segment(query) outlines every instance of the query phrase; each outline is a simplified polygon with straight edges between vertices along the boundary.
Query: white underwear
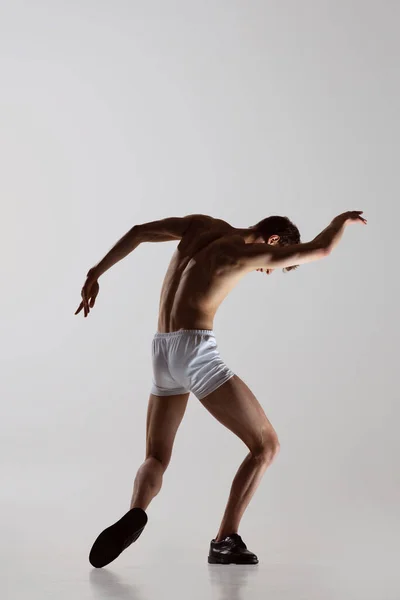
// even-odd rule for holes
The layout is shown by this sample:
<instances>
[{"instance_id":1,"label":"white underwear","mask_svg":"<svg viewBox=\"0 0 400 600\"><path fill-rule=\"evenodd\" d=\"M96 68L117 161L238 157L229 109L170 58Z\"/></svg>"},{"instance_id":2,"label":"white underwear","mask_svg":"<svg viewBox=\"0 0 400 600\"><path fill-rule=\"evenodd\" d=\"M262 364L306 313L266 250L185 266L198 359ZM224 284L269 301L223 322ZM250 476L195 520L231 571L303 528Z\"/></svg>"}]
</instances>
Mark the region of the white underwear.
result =
<instances>
[{"instance_id":1,"label":"white underwear","mask_svg":"<svg viewBox=\"0 0 400 600\"><path fill-rule=\"evenodd\" d=\"M234 375L233 371L229 369L220 356L213 330L181 330L168 333L155 333L152 343L153 380L151 393L160 396L167 396L192 392L199 400L214 391Z\"/></svg>"}]
</instances>

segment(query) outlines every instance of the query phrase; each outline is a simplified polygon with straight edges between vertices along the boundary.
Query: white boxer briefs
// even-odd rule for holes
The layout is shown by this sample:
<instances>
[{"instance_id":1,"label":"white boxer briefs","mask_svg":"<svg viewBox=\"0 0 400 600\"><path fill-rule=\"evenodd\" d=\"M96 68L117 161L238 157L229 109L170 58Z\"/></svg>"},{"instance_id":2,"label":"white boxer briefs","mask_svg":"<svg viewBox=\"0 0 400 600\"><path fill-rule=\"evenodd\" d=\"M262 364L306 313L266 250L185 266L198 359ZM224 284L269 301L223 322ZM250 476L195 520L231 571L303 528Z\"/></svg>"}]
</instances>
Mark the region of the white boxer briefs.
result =
<instances>
[{"instance_id":1,"label":"white boxer briefs","mask_svg":"<svg viewBox=\"0 0 400 600\"><path fill-rule=\"evenodd\" d=\"M160 396L167 396L192 392L199 400L214 391L235 374L221 359L213 330L180 330L167 333L155 333L152 343L153 381L151 393Z\"/></svg>"}]
</instances>

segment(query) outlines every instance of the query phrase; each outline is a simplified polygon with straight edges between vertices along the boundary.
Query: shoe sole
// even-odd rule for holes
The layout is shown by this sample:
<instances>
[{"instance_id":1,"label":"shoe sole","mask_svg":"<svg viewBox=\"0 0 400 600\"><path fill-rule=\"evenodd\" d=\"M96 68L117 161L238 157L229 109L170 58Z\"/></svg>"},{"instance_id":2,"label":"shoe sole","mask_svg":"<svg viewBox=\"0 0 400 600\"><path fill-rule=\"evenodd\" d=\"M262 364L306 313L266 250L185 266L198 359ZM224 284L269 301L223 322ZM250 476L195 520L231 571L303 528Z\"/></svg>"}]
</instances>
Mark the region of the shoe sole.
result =
<instances>
[{"instance_id":1,"label":"shoe sole","mask_svg":"<svg viewBox=\"0 0 400 600\"><path fill-rule=\"evenodd\" d=\"M254 565L259 563L258 559L250 561L239 560L231 559L228 557L215 557L209 556L208 559L208 563L211 564L222 564L226 565L230 564L243 565Z\"/></svg>"},{"instance_id":2,"label":"shoe sole","mask_svg":"<svg viewBox=\"0 0 400 600\"><path fill-rule=\"evenodd\" d=\"M138 539L144 529L148 519L146 514L142 509L136 508L130 510L118 521L106 529L98 536L93 545L89 555L89 562L96 568L102 568L114 560L129 546Z\"/></svg>"}]
</instances>

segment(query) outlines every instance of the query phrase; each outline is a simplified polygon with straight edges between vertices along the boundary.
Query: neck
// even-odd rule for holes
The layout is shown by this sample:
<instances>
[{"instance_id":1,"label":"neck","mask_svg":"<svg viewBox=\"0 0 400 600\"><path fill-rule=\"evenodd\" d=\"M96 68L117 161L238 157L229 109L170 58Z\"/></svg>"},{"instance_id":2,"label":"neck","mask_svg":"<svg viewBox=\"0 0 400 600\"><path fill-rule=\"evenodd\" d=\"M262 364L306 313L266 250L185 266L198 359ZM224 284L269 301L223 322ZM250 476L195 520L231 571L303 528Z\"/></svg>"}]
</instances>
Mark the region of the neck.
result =
<instances>
[{"instance_id":1,"label":"neck","mask_svg":"<svg viewBox=\"0 0 400 600\"><path fill-rule=\"evenodd\" d=\"M254 243L257 241L261 242L264 241L262 238L259 233L255 232L255 230L250 228L235 228L235 235L239 235L243 238L246 243Z\"/></svg>"}]
</instances>

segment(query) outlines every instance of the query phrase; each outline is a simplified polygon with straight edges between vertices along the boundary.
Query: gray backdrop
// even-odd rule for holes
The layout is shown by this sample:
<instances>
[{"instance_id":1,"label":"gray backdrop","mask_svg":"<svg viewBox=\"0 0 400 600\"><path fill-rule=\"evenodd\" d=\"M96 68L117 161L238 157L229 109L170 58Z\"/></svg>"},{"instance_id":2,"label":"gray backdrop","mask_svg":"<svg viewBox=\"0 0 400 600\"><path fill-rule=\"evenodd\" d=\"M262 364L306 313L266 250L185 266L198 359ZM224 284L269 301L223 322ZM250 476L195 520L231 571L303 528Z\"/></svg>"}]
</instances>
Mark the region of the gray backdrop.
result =
<instances>
[{"instance_id":1,"label":"gray backdrop","mask_svg":"<svg viewBox=\"0 0 400 600\"><path fill-rule=\"evenodd\" d=\"M264 562L318 563L395 561L399 533L399 396L397 386L399 177L399 2L389 1L124 1L16 2L0 2L1 248L2 252L0 421L2 481L0 496L2 570L72 555L86 565L88 551L98 533L128 510L134 476L144 457L145 421L151 378L151 339L156 330L160 285L176 242L143 245L100 279L100 296L90 318L74 317L86 271L135 223L196 212L211 214L243 228L270 214L288 215L299 226L304 241L311 239L338 213L352 209L364 210L369 227L349 227L339 248L329 258L285 275L249 274L223 303L214 323L222 358L255 392L281 439L281 454L264 479L243 520L240 534ZM210 540L216 534L234 475L247 449L191 396L162 490L149 509L149 524L136 549L119 557L119 565L145 564L183 546L186 551L175 560L205 561Z\"/></svg>"}]
</instances>

